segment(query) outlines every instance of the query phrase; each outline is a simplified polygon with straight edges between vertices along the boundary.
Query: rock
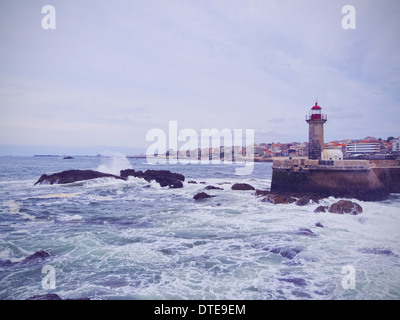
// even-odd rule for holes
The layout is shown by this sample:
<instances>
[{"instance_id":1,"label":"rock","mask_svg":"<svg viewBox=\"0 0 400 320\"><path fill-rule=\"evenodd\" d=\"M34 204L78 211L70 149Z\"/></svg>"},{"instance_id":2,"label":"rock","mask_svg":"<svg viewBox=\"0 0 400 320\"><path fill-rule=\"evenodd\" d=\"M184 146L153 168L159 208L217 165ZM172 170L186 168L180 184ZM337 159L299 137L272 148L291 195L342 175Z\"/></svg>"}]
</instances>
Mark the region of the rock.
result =
<instances>
[{"instance_id":1,"label":"rock","mask_svg":"<svg viewBox=\"0 0 400 320\"><path fill-rule=\"evenodd\" d=\"M225 190L223 188L217 187L210 185L208 186L207 186L203 189L208 190Z\"/></svg>"},{"instance_id":2,"label":"rock","mask_svg":"<svg viewBox=\"0 0 400 320\"><path fill-rule=\"evenodd\" d=\"M330 213L334 213L341 214L348 213L354 215L358 215L356 214L362 213L362 207L356 203L348 200L341 200L331 205L328 210Z\"/></svg>"},{"instance_id":3,"label":"rock","mask_svg":"<svg viewBox=\"0 0 400 320\"><path fill-rule=\"evenodd\" d=\"M170 188L183 188L183 184L182 181L176 180L176 181L169 183L168 186Z\"/></svg>"},{"instance_id":4,"label":"rock","mask_svg":"<svg viewBox=\"0 0 400 320\"><path fill-rule=\"evenodd\" d=\"M64 184L93 179L99 178L110 177L117 179L126 180L122 177L91 170L69 170L49 175L43 174L35 184Z\"/></svg>"},{"instance_id":5,"label":"rock","mask_svg":"<svg viewBox=\"0 0 400 320\"><path fill-rule=\"evenodd\" d=\"M197 182L192 180L191 180L186 183L193 184L197 184Z\"/></svg>"},{"instance_id":6,"label":"rock","mask_svg":"<svg viewBox=\"0 0 400 320\"><path fill-rule=\"evenodd\" d=\"M282 247L279 247L271 249L270 248L269 252L275 253L280 255L285 258L292 260L296 255L302 251L302 250L298 248Z\"/></svg>"},{"instance_id":7,"label":"rock","mask_svg":"<svg viewBox=\"0 0 400 320\"><path fill-rule=\"evenodd\" d=\"M365 248L357 250L362 253L376 254L379 255L393 256L394 254L390 249L372 248Z\"/></svg>"},{"instance_id":8,"label":"rock","mask_svg":"<svg viewBox=\"0 0 400 320\"><path fill-rule=\"evenodd\" d=\"M46 293L48 294L39 295L35 295L26 299L27 300L63 300L61 297L54 293ZM86 297L86 298L67 299L65 300L90 300L90 299Z\"/></svg>"},{"instance_id":9,"label":"rock","mask_svg":"<svg viewBox=\"0 0 400 320\"><path fill-rule=\"evenodd\" d=\"M291 283L297 286L301 286L302 287L307 285L307 281L302 278L278 278L279 281L283 281L286 282Z\"/></svg>"},{"instance_id":10,"label":"rock","mask_svg":"<svg viewBox=\"0 0 400 320\"><path fill-rule=\"evenodd\" d=\"M51 255L50 254L43 250L40 250L22 260L21 263L26 263L34 261L39 261L43 259L47 258Z\"/></svg>"},{"instance_id":11,"label":"rock","mask_svg":"<svg viewBox=\"0 0 400 320\"><path fill-rule=\"evenodd\" d=\"M317 227L323 227L323 225L319 222L318 222L314 225Z\"/></svg>"},{"instance_id":12,"label":"rock","mask_svg":"<svg viewBox=\"0 0 400 320\"><path fill-rule=\"evenodd\" d=\"M62 300L57 294L51 293L46 293L48 294L39 295L35 295L26 299L27 300Z\"/></svg>"},{"instance_id":13,"label":"rock","mask_svg":"<svg viewBox=\"0 0 400 320\"><path fill-rule=\"evenodd\" d=\"M6 260L0 260L0 267L8 267L16 265L22 263L20 264L24 264L32 262L42 261L42 260L47 258L50 257L50 254L43 250L39 250L33 254L29 256L28 256L22 260L17 262L13 262L8 259Z\"/></svg>"},{"instance_id":14,"label":"rock","mask_svg":"<svg viewBox=\"0 0 400 320\"><path fill-rule=\"evenodd\" d=\"M290 196L286 195L273 194L269 194L260 201L265 202L267 202L275 204L287 204L291 203L296 202L296 199Z\"/></svg>"},{"instance_id":15,"label":"rock","mask_svg":"<svg viewBox=\"0 0 400 320\"><path fill-rule=\"evenodd\" d=\"M148 182L154 180L159 183L161 187L178 188L184 187L182 182L186 179L182 174L178 173L174 173L168 170L147 170L144 172L140 171L136 171L132 169L127 169L125 170L121 170L120 173L121 177L126 178L132 176L145 179Z\"/></svg>"},{"instance_id":16,"label":"rock","mask_svg":"<svg viewBox=\"0 0 400 320\"><path fill-rule=\"evenodd\" d=\"M216 197L212 195L208 195L208 194L204 192L199 192L201 193L197 193L193 198L195 200L200 200L212 197Z\"/></svg>"},{"instance_id":17,"label":"rock","mask_svg":"<svg viewBox=\"0 0 400 320\"><path fill-rule=\"evenodd\" d=\"M329 206L318 206L314 211L315 213L320 212L326 212L328 210Z\"/></svg>"},{"instance_id":18,"label":"rock","mask_svg":"<svg viewBox=\"0 0 400 320\"><path fill-rule=\"evenodd\" d=\"M300 235L310 236L314 237L317 236L314 232L307 228L299 228L297 232L296 233Z\"/></svg>"},{"instance_id":19,"label":"rock","mask_svg":"<svg viewBox=\"0 0 400 320\"><path fill-rule=\"evenodd\" d=\"M256 189L252 186L248 184L244 183L236 183L230 188L233 190L254 190Z\"/></svg>"},{"instance_id":20,"label":"rock","mask_svg":"<svg viewBox=\"0 0 400 320\"><path fill-rule=\"evenodd\" d=\"M8 267L13 265L15 263L11 262L12 261L8 259L6 260L0 260L0 267Z\"/></svg>"},{"instance_id":21,"label":"rock","mask_svg":"<svg viewBox=\"0 0 400 320\"><path fill-rule=\"evenodd\" d=\"M308 204L309 204L310 200L311 199L307 196L303 196L301 197L297 200L295 204L299 206L304 206Z\"/></svg>"},{"instance_id":22,"label":"rock","mask_svg":"<svg viewBox=\"0 0 400 320\"><path fill-rule=\"evenodd\" d=\"M269 192L271 191L266 190L262 190L256 189L255 191L255 195L258 196L265 196L271 193Z\"/></svg>"},{"instance_id":23,"label":"rock","mask_svg":"<svg viewBox=\"0 0 400 320\"><path fill-rule=\"evenodd\" d=\"M74 158L70 156L67 156L62 159L74 159Z\"/></svg>"}]
</instances>

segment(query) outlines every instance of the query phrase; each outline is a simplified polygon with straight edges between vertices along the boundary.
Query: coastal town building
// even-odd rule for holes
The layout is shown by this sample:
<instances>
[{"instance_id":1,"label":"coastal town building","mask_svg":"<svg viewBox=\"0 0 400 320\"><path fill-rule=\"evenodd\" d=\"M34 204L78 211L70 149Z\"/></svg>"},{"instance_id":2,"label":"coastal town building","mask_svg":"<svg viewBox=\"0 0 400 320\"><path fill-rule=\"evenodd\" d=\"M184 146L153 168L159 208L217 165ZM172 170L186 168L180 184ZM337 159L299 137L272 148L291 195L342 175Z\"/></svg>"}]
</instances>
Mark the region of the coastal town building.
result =
<instances>
[{"instance_id":1,"label":"coastal town building","mask_svg":"<svg viewBox=\"0 0 400 320\"><path fill-rule=\"evenodd\" d=\"M391 141L392 143L392 153L396 154L400 154L400 136L396 138Z\"/></svg>"},{"instance_id":2,"label":"coastal town building","mask_svg":"<svg viewBox=\"0 0 400 320\"><path fill-rule=\"evenodd\" d=\"M377 154L381 152L381 143L379 142L361 142L359 143L353 143L347 144L346 149L346 155L349 156L366 155Z\"/></svg>"}]
</instances>

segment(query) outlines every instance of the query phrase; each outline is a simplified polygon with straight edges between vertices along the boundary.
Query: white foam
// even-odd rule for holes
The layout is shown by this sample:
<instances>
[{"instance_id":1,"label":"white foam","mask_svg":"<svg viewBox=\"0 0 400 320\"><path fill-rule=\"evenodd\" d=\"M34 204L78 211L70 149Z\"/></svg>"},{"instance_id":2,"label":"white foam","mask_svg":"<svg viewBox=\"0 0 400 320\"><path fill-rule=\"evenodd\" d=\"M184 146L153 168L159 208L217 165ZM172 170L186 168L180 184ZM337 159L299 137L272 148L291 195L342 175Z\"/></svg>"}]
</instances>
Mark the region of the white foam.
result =
<instances>
[{"instance_id":1,"label":"white foam","mask_svg":"<svg viewBox=\"0 0 400 320\"><path fill-rule=\"evenodd\" d=\"M14 201L16 200L8 200L4 202L3 201L3 205L8 207L9 211L9 214L18 214L25 219L33 220L35 217L28 214L24 212L21 212L20 210L22 206L23 205L19 202Z\"/></svg>"},{"instance_id":2,"label":"white foam","mask_svg":"<svg viewBox=\"0 0 400 320\"><path fill-rule=\"evenodd\" d=\"M117 152L112 152L106 151L102 153L103 159L102 157L103 164L99 165L97 169L97 171L98 171L115 175L120 175L120 171L126 169L131 169L133 168L130 162L124 154Z\"/></svg>"},{"instance_id":3,"label":"white foam","mask_svg":"<svg viewBox=\"0 0 400 320\"><path fill-rule=\"evenodd\" d=\"M84 219L82 216L75 214L77 215L67 215L61 216L60 215L59 220L64 221L80 221Z\"/></svg>"}]
</instances>

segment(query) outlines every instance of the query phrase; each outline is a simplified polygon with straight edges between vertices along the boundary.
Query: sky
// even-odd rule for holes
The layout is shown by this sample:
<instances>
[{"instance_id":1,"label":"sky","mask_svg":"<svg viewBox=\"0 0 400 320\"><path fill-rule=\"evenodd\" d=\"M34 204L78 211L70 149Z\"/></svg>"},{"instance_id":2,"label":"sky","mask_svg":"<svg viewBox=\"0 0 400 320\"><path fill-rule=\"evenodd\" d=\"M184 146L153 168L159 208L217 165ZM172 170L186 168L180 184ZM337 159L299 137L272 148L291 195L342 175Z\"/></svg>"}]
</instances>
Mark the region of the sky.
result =
<instances>
[{"instance_id":1,"label":"sky","mask_svg":"<svg viewBox=\"0 0 400 320\"><path fill-rule=\"evenodd\" d=\"M133 153L146 150L153 142L145 140L147 133L154 128L168 132L169 121L177 121L179 131L188 128L198 132L202 129L254 129L255 142L302 142L308 140L308 126L304 119L316 100L328 117L325 127L325 141L371 137L384 138L400 135L400 1L384 0L148 0L110 1L0 0L0 155L50 153L95 154L105 149ZM41 22L48 14L41 9L50 3L55 9L55 29L44 29ZM355 8L355 29L343 29L342 22L348 15L341 10L347 4Z\"/></svg>"}]
</instances>

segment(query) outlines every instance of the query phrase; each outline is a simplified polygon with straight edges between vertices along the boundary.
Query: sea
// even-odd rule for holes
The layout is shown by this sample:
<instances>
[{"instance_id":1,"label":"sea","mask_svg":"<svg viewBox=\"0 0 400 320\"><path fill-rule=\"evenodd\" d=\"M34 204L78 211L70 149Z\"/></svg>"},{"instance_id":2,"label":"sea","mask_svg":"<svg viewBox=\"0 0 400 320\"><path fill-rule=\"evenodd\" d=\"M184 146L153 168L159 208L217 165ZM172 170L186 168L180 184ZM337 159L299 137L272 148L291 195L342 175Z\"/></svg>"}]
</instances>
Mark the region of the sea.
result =
<instances>
[{"instance_id":1,"label":"sea","mask_svg":"<svg viewBox=\"0 0 400 320\"><path fill-rule=\"evenodd\" d=\"M329 206L339 200L331 197L302 206L292 204L273 204L265 201L252 190L231 190L233 183L247 183L260 190L268 190L271 184L272 164L267 162L255 163L250 175L237 175L236 163L164 164L150 162L145 158L129 158L118 154L105 157L75 157L71 160L60 157L0 157L0 300L23 300L33 296L54 293L65 299L112 300L116 299L157 300L365 300L385 299L395 300L400 298L400 194L392 194L388 200L377 202L367 202L351 199L362 206L363 212L357 215L313 212L320 205ZM184 187L176 189L163 188L156 182L130 177L128 181L104 178L62 185L34 185L41 175L73 169L87 169L117 174L128 167L137 170L168 170L185 175ZM24 259L41 250L48 252L48 257L24 263ZM192 198L200 191L216 196L199 201ZM204 190L209 184L221 189Z\"/></svg>"}]
</instances>

